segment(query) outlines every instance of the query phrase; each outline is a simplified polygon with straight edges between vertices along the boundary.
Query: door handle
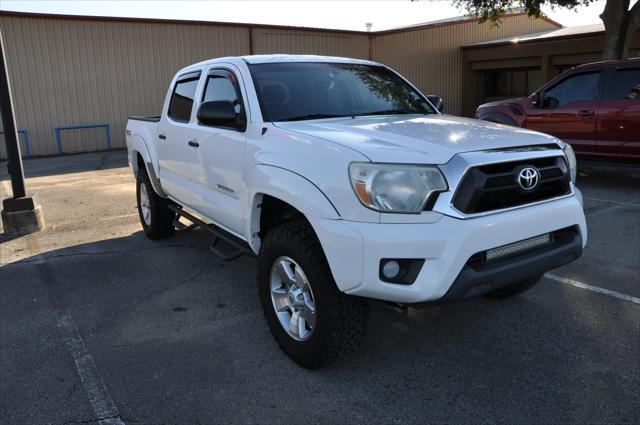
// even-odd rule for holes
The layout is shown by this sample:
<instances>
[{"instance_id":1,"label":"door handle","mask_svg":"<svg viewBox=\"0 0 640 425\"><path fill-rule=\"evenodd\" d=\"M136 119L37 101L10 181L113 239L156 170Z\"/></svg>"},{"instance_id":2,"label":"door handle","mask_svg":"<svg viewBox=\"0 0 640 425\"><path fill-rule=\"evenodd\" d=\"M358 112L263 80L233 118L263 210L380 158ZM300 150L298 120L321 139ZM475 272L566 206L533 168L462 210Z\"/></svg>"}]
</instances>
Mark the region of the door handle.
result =
<instances>
[{"instance_id":1,"label":"door handle","mask_svg":"<svg viewBox=\"0 0 640 425\"><path fill-rule=\"evenodd\" d=\"M188 145L192 147L197 148L199 147L199 143L194 140L192 140L188 142Z\"/></svg>"},{"instance_id":2,"label":"door handle","mask_svg":"<svg viewBox=\"0 0 640 425\"><path fill-rule=\"evenodd\" d=\"M578 112L579 116L584 117L590 117L595 115L595 111L593 110L579 110Z\"/></svg>"},{"instance_id":3,"label":"door handle","mask_svg":"<svg viewBox=\"0 0 640 425\"><path fill-rule=\"evenodd\" d=\"M159 139L164 140L166 139L166 136L163 134L159 134L158 137Z\"/></svg>"}]
</instances>

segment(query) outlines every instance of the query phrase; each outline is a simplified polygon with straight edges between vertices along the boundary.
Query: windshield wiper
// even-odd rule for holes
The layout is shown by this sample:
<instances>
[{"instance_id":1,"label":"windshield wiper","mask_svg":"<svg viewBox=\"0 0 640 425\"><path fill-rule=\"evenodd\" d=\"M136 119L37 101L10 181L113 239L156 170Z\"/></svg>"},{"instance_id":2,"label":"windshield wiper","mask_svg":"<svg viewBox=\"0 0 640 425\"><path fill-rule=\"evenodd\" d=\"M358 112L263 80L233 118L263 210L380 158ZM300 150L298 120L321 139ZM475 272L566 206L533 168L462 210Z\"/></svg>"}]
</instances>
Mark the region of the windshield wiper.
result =
<instances>
[{"instance_id":1,"label":"windshield wiper","mask_svg":"<svg viewBox=\"0 0 640 425\"><path fill-rule=\"evenodd\" d=\"M282 121L294 121L309 120L313 119L334 118L345 117L345 115L329 114L323 114L317 113L315 114L309 114L291 117L281 120Z\"/></svg>"},{"instance_id":2,"label":"windshield wiper","mask_svg":"<svg viewBox=\"0 0 640 425\"><path fill-rule=\"evenodd\" d=\"M391 115L412 114L418 114L423 115L426 113L422 113L414 110L404 109L389 109L385 110L375 111L357 114L358 116L381 115Z\"/></svg>"}]
</instances>

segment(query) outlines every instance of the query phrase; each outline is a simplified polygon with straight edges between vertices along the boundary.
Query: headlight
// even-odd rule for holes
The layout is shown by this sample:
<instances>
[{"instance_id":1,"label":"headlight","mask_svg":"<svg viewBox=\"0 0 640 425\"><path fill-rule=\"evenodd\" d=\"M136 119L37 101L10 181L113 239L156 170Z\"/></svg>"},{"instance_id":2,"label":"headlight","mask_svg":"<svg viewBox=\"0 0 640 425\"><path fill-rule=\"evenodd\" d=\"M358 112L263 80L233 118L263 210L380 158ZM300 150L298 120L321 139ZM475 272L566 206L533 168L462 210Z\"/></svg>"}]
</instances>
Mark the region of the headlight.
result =
<instances>
[{"instance_id":1,"label":"headlight","mask_svg":"<svg viewBox=\"0 0 640 425\"><path fill-rule=\"evenodd\" d=\"M577 162L576 157L574 151L571 146L566 142L563 150L567 161L570 173L571 180L575 185L577 173Z\"/></svg>"},{"instance_id":2,"label":"headlight","mask_svg":"<svg viewBox=\"0 0 640 425\"><path fill-rule=\"evenodd\" d=\"M396 164L350 163L349 170L351 183L358 198L366 207L382 212L407 213L420 213L429 199L436 192L448 190L447 184L440 170L434 166L420 166Z\"/></svg>"}]
</instances>

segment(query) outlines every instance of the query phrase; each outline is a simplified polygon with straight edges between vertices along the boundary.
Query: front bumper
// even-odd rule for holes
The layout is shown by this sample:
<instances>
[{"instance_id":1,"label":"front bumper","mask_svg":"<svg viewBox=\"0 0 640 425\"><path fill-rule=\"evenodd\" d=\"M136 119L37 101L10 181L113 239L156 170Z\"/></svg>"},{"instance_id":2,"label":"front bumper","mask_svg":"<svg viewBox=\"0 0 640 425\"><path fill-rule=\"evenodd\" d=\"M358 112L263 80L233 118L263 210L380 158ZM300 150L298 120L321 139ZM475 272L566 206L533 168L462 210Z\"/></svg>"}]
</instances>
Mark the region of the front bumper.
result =
<instances>
[{"instance_id":1,"label":"front bumper","mask_svg":"<svg viewBox=\"0 0 640 425\"><path fill-rule=\"evenodd\" d=\"M444 215L435 223L395 224L355 222L308 217L321 242L338 288L347 294L404 303L457 299L479 294L558 267L579 257L587 241L587 230L579 190L576 195L500 213L465 219L460 219ZM470 269L469 260L476 253L570 227L577 229L575 239L552 249L519 256L518 260L479 270ZM401 258L424 259L424 264L414 283L409 286L382 282L379 277L379 265L382 258Z\"/></svg>"},{"instance_id":2,"label":"front bumper","mask_svg":"<svg viewBox=\"0 0 640 425\"><path fill-rule=\"evenodd\" d=\"M484 294L524 280L528 278L559 267L573 261L581 256L583 247L582 238L577 226L562 231L562 237L557 239L552 245L523 254L486 264L476 264L469 262L465 265L450 288L441 300L445 301L454 301Z\"/></svg>"}]
</instances>

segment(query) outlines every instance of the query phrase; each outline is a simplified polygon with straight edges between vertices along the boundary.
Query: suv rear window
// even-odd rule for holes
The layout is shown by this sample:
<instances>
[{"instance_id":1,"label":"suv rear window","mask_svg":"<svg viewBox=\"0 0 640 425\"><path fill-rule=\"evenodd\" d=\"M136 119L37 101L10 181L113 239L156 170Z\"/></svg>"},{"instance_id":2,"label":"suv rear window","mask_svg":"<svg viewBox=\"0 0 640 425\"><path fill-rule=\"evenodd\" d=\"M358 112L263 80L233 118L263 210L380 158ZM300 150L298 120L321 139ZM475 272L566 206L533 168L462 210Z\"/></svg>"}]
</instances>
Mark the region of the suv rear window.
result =
<instances>
[{"instance_id":1,"label":"suv rear window","mask_svg":"<svg viewBox=\"0 0 640 425\"><path fill-rule=\"evenodd\" d=\"M633 68L631 69L622 69L616 70L614 75L609 81L605 90L604 98L608 100L623 99L640 99L640 68Z\"/></svg>"},{"instance_id":2,"label":"suv rear window","mask_svg":"<svg viewBox=\"0 0 640 425\"><path fill-rule=\"evenodd\" d=\"M191 112L199 79L200 73L189 74L189 76L176 82L169 106L168 112L168 116L174 120L183 122L187 122L190 120Z\"/></svg>"}]
</instances>

